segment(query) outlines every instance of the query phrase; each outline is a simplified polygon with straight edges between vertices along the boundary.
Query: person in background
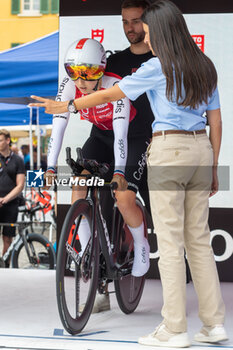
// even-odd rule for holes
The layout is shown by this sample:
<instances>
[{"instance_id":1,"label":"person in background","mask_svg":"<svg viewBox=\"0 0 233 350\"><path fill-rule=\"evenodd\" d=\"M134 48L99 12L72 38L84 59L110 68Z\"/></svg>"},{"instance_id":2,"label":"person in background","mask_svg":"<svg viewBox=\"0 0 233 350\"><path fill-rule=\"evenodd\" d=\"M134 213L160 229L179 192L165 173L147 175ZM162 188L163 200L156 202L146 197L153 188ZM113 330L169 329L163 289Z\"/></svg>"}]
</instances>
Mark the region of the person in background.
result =
<instances>
[{"instance_id":1,"label":"person in background","mask_svg":"<svg viewBox=\"0 0 233 350\"><path fill-rule=\"evenodd\" d=\"M20 157L10 150L10 145L11 141L10 134L7 130L1 128L0 133L0 222L5 223L15 223L17 219L18 211L18 197L21 193L24 187L25 176L25 172L24 163L21 157ZM11 243L12 239L15 235L15 227L3 227L2 231L3 237L3 248L2 255L4 255Z\"/></svg>"},{"instance_id":2,"label":"person in background","mask_svg":"<svg viewBox=\"0 0 233 350\"><path fill-rule=\"evenodd\" d=\"M12 151L17 155L21 157L23 160L24 158L24 157L21 150L19 150L18 146L16 144L12 144L10 148L11 148L11 152Z\"/></svg>"},{"instance_id":3,"label":"person in background","mask_svg":"<svg viewBox=\"0 0 233 350\"><path fill-rule=\"evenodd\" d=\"M159 257L159 268L163 291L162 321L151 334L138 338L139 343L144 345L168 347L190 347L190 341L187 331L186 306L186 279L184 253L185 248L199 304L199 316L203 324L202 328L194 337L195 341L206 343L215 343L229 339L224 327L225 311L213 250L210 243L210 232L208 224L209 208L209 197L218 192L218 178L217 171L222 131L221 115L217 82L217 73L213 63L195 44L188 30L184 17L176 5L168 0L158 0L144 11L142 18L146 41L150 46L155 57L146 62L133 74L124 78L112 88L74 100L75 109L87 108L128 96L132 101L143 93L147 93L155 118L153 125L153 138L147 152L148 178L152 214L158 242ZM33 96L41 102L31 106L45 107L47 113L67 112L69 101L60 102ZM206 131L206 122L205 113L207 114L210 131L208 138Z\"/></svg>"},{"instance_id":4,"label":"person in background","mask_svg":"<svg viewBox=\"0 0 233 350\"><path fill-rule=\"evenodd\" d=\"M34 170L38 170L37 161L37 150L34 146L33 151L33 168ZM45 172L47 169L47 162L41 157L40 165L39 169L40 168Z\"/></svg>"},{"instance_id":5,"label":"person in background","mask_svg":"<svg viewBox=\"0 0 233 350\"><path fill-rule=\"evenodd\" d=\"M21 149L24 159L25 169L28 170L30 169L30 157L29 146L27 145L23 145L22 144Z\"/></svg>"}]
</instances>

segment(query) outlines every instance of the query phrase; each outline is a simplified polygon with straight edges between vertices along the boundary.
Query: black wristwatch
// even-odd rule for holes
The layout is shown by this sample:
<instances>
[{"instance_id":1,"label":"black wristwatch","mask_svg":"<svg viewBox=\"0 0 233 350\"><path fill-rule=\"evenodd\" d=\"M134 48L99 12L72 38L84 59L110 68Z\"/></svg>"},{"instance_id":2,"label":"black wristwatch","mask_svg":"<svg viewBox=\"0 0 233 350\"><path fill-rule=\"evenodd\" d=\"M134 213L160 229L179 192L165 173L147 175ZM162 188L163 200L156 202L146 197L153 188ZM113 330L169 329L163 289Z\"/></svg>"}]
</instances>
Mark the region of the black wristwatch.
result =
<instances>
[{"instance_id":1,"label":"black wristwatch","mask_svg":"<svg viewBox=\"0 0 233 350\"><path fill-rule=\"evenodd\" d=\"M68 104L68 111L71 113L76 113L74 114L78 113L78 111L75 106L74 101L74 99L71 99Z\"/></svg>"}]
</instances>

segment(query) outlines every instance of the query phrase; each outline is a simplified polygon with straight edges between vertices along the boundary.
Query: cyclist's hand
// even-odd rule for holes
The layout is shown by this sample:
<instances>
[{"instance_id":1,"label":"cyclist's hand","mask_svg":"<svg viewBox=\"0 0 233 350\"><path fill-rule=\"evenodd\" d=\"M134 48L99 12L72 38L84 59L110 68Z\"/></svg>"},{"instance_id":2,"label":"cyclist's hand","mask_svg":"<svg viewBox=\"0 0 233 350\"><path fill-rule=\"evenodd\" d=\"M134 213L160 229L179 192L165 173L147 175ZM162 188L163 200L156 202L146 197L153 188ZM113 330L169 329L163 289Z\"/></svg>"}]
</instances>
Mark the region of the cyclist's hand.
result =
<instances>
[{"instance_id":1,"label":"cyclist's hand","mask_svg":"<svg viewBox=\"0 0 233 350\"><path fill-rule=\"evenodd\" d=\"M48 170L44 174L44 184L43 189L45 190L49 190L51 186L54 186L56 177L56 174L55 173Z\"/></svg>"},{"instance_id":2,"label":"cyclist's hand","mask_svg":"<svg viewBox=\"0 0 233 350\"><path fill-rule=\"evenodd\" d=\"M30 103L29 106L32 107L44 107L46 113L51 114L64 113L68 111L68 105L69 101L55 101L50 99L44 98L37 96L33 95L30 97L41 102L37 103Z\"/></svg>"},{"instance_id":3,"label":"cyclist's hand","mask_svg":"<svg viewBox=\"0 0 233 350\"><path fill-rule=\"evenodd\" d=\"M111 183L116 182L118 185L117 190L119 191L123 191L127 190L128 186L128 182L126 181L125 177L117 174L113 176Z\"/></svg>"}]
</instances>

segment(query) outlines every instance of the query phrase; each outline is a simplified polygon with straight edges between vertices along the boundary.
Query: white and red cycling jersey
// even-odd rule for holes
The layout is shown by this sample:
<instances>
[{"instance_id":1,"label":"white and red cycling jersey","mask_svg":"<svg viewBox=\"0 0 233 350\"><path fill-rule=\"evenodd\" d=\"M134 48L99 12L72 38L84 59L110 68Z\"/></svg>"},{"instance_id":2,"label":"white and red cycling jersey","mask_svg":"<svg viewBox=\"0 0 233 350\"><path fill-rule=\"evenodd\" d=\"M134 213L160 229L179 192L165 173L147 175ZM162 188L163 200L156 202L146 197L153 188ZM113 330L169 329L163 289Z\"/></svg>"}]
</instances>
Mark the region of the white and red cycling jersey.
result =
<instances>
[{"instance_id":1,"label":"white and red cycling jersey","mask_svg":"<svg viewBox=\"0 0 233 350\"><path fill-rule=\"evenodd\" d=\"M80 110L79 113L72 116L76 117L80 114L82 118L89 121L95 125L100 129L105 130L113 130L114 134L114 147L115 171L119 170L124 172L127 159L127 138L129 122L135 117L136 111L127 97L114 102L104 104L90 108ZM62 144L64 133L71 113L67 112L62 114L53 115L53 126L48 151L48 168L55 168ZM59 101L66 101L84 96L76 86L72 80L67 75L63 80L59 88L56 100ZM109 88L118 83L121 78L111 73L107 73L103 76L102 81L101 90ZM121 156L125 153L125 157Z\"/></svg>"}]
</instances>

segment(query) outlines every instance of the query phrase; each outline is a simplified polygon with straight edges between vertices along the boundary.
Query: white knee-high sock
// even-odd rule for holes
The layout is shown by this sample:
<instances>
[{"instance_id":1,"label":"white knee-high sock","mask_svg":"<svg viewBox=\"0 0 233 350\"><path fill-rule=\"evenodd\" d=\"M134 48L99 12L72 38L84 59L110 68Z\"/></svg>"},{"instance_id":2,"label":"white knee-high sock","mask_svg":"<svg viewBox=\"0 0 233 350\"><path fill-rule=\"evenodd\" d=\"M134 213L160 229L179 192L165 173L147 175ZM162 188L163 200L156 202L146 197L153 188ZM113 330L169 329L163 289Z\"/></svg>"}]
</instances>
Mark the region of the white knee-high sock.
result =
<instances>
[{"instance_id":1,"label":"white knee-high sock","mask_svg":"<svg viewBox=\"0 0 233 350\"><path fill-rule=\"evenodd\" d=\"M128 225L128 227L133 237L134 243L134 260L132 270L132 275L136 277L138 277L142 276L148 271L150 263L149 261L149 257L150 249L148 241L144 235L144 224L142 221L142 223L139 227L133 228Z\"/></svg>"},{"instance_id":2,"label":"white knee-high sock","mask_svg":"<svg viewBox=\"0 0 233 350\"><path fill-rule=\"evenodd\" d=\"M141 225L137 227L132 227L128 225L127 225L133 237L134 243L135 244L143 244L145 240L144 231L144 222L142 221Z\"/></svg>"},{"instance_id":3,"label":"white knee-high sock","mask_svg":"<svg viewBox=\"0 0 233 350\"><path fill-rule=\"evenodd\" d=\"M83 253L87 245L91 235L90 227L88 222L86 218L83 218L80 223L80 225L78 230L78 234L81 246L81 250Z\"/></svg>"}]
</instances>

